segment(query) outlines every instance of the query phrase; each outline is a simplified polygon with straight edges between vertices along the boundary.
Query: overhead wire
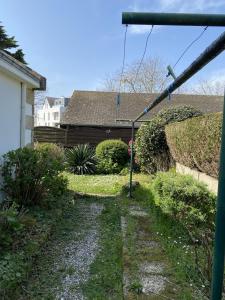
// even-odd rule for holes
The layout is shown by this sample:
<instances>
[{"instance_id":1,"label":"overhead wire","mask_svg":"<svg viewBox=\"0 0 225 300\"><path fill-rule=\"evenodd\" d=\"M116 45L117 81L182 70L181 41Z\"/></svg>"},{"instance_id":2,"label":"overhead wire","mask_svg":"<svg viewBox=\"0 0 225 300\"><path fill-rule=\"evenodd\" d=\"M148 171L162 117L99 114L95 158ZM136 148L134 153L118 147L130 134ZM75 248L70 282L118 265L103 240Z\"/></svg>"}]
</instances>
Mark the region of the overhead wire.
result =
<instances>
[{"instance_id":1,"label":"overhead wire","mask_svg":"<svg viewBox=\"0 0 225 300\"><path fill-rule=\"evenodd\" d=\"M126 45L127 35L127 31L128 25L126 25L124 36L123 45L123 54L122 65L120 77L119 88L119 94L121 90L121 88L123 77L125 65L126 53Z\"/></svg>"},{"instance_id":2,"label":"overhead wire","mask_svg":"<svg viewBox=\"0 0 225 300\"><path fill-rule=\"evenodd\" d=\"M138 67L136 72L134 81L133 83L133 87L135 87L135 84L138 77L138 75L140 71L142 64L144 60L148 45L149 40L151 35L153 31L154 25L152 25L151 29L147 36L144 49L143 54Z\"/></svg>"},{"instance_id":3,"label":"overhead wire","mask_svg":"<svg viewBox=\"0 0 225 300\"><path fill-rule=\"evenodd\" d=\"M173 67L174 70L175 68L187 52L193 45L194 44L202 37L206 30L207 30L208 26L207 26L205 27L204 27L200 34L186 47L177 60L174 64ZM166 78L168 78L170 74L168 72L168 74L162 84L162 88L163 87L165 83L168 79Z\"/></svg>"},{"instance_id":4,"label":"overhead wire","mask_svg":"<svg viewBox=\"0 0 225 300\"><path fill-rule=\"evenodd\" d=\"M207 29L209 27L207 26L205 27L204 27L200 34L188 45L177 60L173 66L173 70L175 68L180 61L184 56L188 50L192 47L192 45L198 41L203 35Z\"/></svg>"},{"instance_id":5,"label":"overhead wire","mask_svg":"<svg viewBox=\"0 0 225 300\"><path fill-rule=\"evenodd\" d=\"M120 76L119 86L118 93L116 97L116 119L118 119L119 111L120 101L120 97L121 87L123 79L125 65L126 55L126 47L127 35L127 31L128 25L126 24L124 36L123 43L123 53L122 66Z\"/></svg>"}]
</instances>

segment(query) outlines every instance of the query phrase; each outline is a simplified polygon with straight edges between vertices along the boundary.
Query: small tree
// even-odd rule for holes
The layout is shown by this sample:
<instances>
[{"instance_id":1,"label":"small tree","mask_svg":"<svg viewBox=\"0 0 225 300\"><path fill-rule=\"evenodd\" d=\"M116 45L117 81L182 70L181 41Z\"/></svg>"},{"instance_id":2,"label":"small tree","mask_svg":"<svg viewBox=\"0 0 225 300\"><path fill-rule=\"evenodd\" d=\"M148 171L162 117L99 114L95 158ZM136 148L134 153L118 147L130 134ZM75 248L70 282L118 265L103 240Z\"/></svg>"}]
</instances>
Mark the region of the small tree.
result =
<instances>
[{"instance_id":1,"label":"small tree","mask_svg":"<svg viewBox=\"0 0 225 300\"><path fill-rule=\"evenodd\" d=\"M24 54L22 50L23 49L18 49L15 53L11 53L9 50L13 49L18 48L18 46L17 41L16 41L14 36L9 37L6 32L4 27L1 24L0 26L0 50L2 50L24 64L27 64L25 60L24 59Z\"/></svg>"}]
</instances>

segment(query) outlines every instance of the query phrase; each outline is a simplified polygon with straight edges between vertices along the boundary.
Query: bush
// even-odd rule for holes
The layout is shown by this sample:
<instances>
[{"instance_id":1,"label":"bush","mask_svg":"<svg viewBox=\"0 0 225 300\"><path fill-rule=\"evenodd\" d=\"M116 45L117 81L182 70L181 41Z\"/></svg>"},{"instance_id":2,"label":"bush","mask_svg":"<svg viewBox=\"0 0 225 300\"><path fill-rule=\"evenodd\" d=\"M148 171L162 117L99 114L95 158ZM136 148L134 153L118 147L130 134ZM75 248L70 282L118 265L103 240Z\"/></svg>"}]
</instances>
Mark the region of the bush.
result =
<instances>
[{"instance_id":1,"label":"bush","mask_svg":"<svg viewBox=\"0 0 225 300\"><path fill-rule=\"evenodd\" d=\"M8 198L12 199L21 206L28 206L40 204L45 197L54 196L58 196L61 192L62 187L66 188L66 179L58 176L62 170L62 164L56 159L50 155L49 151L43 149L39 151L35 149L27 148L23 148L8 152L8 153L3 156L3 163L1 169L1 174L3 178L2 189Z\"/></svg>"},{"instance_id":2,"label":"bush","mask_svg":"<svg viewBox=\"0 0 225 300\"><path fill-rule=\"evenodd\" d=\"M173 160L170 154L166 139L165 130L165 125L172 122L181 121L194 116L198 116L202 113L200 111L192 107L186 106L180 106L182 107L177 107L165 109L159 112L157 116L153 118L150 122L143 124L139 129L136 135L135 147L136 155L136 159L140 166L142 170L147 172L151 174L160 171L164 171L169 169L169 167L173 164Z\"/></svg>"},{"instance_id":3,"label":"bush","mask_svg":"<svg viewBox=\"0 0 225 300\"><path fill-rule=\"evenodd\" d=\"M98 169L100 173L109 174L118 173L126 166L129 159L128 149L128 145L122 141L120 140L105 140L97 145L96 150L96 154L98 161Z\"/></svg>"},{"instance_id":4,"label":"bush","mask_svg":"<svg viewBox=\"0 0 225 300\"><path fill-rule=\"evenodd\" d=\"M23 225L21 221L22 217L23 217L24 211L23 210L19 211L18 209L18 205L14 203L12 205L8 205L8 203L2 203L0 209L0 252L1 252L6 248L12 244L13 240L14 237L23 229Z\"/></svg>"},{"instance_id":5,"label":"bush","mask_svg":"<svg viewBox=\"0 0 225 300\"><path fill-rule=\"evenodd\" d=\"M96 163L95 150L92 148L87 144L80 144L71 149L66 150L66 161L67 167L69 171L75 174L82 175L87 174L91 174L95 173L96 169Z\"/></svg>"},{"instance_id":6,"label":"bush","mask_svg":"<svg viewBox=\"0 0 225 300\"><path fill-rule=\"evenodd\" d=\"M216 196L207 190L205 185L195 180L190 176L182 175L171 172L165 173L158 173L153 182L153 189L155 193L155 197L154 199L156 206L160 207L161 211L166 215L171 218L171 220L178 222L185 230L189 238L189 244L194 251L190 252L194 254L195 267L201 282L210 287L212 264L212 258L213 240L215 228L214 219L215 221L215 206Z\"/></svg>"},{"instance_id":7,"label":"bush","mask_svg":"<svg viewBox=\"0 0 225 300\"><path fill-rule=\"evenodd\" d=\"M65 157L64 149L61 147L55 144L51 143L35 143L34 148L38 150L39 151L44 151L48 152L50 157L55 160L62 165L62 169L64 167Z\"/></svg>"},{"instance_id":8,"label":"bush","mask_svg":"<svg viewBox=\"0 0 225 300\"><path fill-rule=\"evenodd\" d=\"M186 166L191 168L196 169L209 175L214 177L218 177L220 151L221 139L222 117L222 113L213 113L185 121L180 123L176 123L166 126L166 136L169 147L174 160Z\"/></svg>"},{"instance_id":9,"label":"bush","mask_svg":"<svg viewBox=\"0 0 225 300\"><path fill-rule=\"evenodd\" d=\"M181 218L182 223L184 221L183 217L184 217L183 213L187 214L192 211L198 213L196 216L196 222L200 221L205 224L209 225L209 220L212 225L214 218L214 214L211 214L214 210L216 198L212 193L208 191L207 187L203 184L197 181L190 176L185 175L181 175L174 172L170 172L166 173L158 173L156 177L153 182L153 188L156 192L158 196L156 201L158 206L160 206L163 211L176 217ZM185 216L188 218L188 215Z\"/></svg>"}]
</instances>

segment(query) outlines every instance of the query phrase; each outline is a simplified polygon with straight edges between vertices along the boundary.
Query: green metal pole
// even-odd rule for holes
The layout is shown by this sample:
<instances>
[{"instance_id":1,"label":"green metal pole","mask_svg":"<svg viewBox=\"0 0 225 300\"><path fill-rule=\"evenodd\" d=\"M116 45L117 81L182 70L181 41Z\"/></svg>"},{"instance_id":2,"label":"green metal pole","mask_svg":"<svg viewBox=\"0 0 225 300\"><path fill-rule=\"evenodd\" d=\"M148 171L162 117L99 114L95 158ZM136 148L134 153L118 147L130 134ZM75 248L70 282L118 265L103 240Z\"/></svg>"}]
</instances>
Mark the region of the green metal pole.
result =
<instances>
[{"instance_id":1,"label":"green metal pole","mask_svg":"<svg viewBox=\"0 0 225 300\"><path fill-rule=\"evenodd\" d=\"M126 24L147 25L170 25L193 26L225 26L225 14L208 14L174 13L155 13L147 12L149 13L135 12L122 12L122 24Z\"/></svg>"},{"instance_id":2,"label":"green metal pole","mask_svg":"<svg viewBox=\"0 0 225 300\"><path fill-rule=\"evenodd\" d=\"M224 106L223 113L222 136L221 144L220 163L219 180L218 191L217 208L216 219L215 242L214 250L213 267L212 281L212 285L211 300L221 300L222 298L223 283L224 271L224 266L225 244L225 93L224 95Z\"/></svg>"},{"instance_id":3,"label":"green metal pole","mask_svg":"<svg viewBox=\"0 0 225 300\"><path fill-rule=\"evenodd\" d=\"M132 184L133 168L133 154L134 150L133 152L134 148L134 122L132 122L132 129L131 142L131 146L130 161L130 172L129 187L129 198L132 198Z\"/></svg>"}]
</instances>

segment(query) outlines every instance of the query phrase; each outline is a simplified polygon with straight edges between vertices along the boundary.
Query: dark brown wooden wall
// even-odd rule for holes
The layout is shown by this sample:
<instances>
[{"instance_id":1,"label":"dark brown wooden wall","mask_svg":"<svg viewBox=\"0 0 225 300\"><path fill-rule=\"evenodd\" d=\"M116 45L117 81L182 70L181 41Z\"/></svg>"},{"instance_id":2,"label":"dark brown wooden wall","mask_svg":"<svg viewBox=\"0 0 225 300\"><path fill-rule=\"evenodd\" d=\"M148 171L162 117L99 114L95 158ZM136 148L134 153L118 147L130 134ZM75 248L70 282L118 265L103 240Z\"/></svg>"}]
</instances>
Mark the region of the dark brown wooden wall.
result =
<instances>
[{"instance_id":1,"label":"dark brown wooden wall","mask_svg":"<svg viewBox=\"0 0 225 300\"><path fill-rule=\"evenodd\" d=\"M76 126L71 126L67 128L42 127L34 127L34 137L35 141L42 142L49 142L62 144L66 147L70 147L74 146L78 144L83 144L88 143L91 145L96 146L100 142L107 139L120 139L127 143L128 143L131 138L131 128L98 127Z\"/></svg>"}]
</instances>

